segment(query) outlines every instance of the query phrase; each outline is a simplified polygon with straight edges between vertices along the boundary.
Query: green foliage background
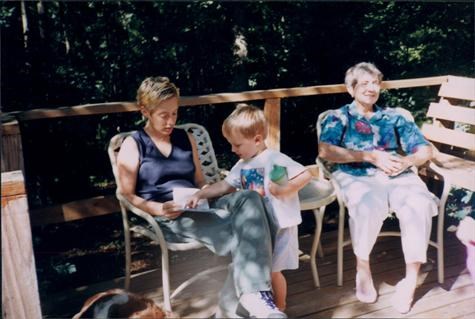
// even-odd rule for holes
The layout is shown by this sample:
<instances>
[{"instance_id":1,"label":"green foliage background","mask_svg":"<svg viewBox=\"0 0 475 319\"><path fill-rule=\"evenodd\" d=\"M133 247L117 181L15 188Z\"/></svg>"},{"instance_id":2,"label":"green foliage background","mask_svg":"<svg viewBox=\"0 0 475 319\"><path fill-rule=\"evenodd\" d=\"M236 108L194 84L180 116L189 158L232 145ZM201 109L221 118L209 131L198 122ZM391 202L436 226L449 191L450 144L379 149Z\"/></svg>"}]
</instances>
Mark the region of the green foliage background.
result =
<instances>
[{"instance_id":1,"label":"green foliage background","mask_svg":"<svg viewBox=\"0 0 475 319\"><path fill-rule=\"evenodd\" d=\"M134 101L137 86L148 75L166 75L175 81L184 96L223 92L342 83L344 73L349 66L361 61L374 61L385 74L386 80L443 75L474 76L474 2L394 2L382 1L358 2L252 1L248 2L218 1L175 2L169 1L114 1L64 2L16 1L0 3L0 21L2 41L1 74L2 112L116 101ZM36 207L92 196L113 191L112 177L105 151L106 143L115 132L136 128L141 117L131 113L123 114L32 121L22 124L30 205ZM312 164L316 155L315 119L321 111L339 106L349 101L349 95L339 95L288 99L283 101L281 150L304 164ZM209 128L222 166L229 167L235 159L221 136L219 124L232 109L232 105L208 106L182 109L180 120L198 122ZM437 87L384 92L380 102L408 108L421 120L429 103L436 97ZM240 37L245 43L245 50L239 53L234 41ZM26 19L28 26L27 34L23 23Z\"/></svg>"}]
</instances>

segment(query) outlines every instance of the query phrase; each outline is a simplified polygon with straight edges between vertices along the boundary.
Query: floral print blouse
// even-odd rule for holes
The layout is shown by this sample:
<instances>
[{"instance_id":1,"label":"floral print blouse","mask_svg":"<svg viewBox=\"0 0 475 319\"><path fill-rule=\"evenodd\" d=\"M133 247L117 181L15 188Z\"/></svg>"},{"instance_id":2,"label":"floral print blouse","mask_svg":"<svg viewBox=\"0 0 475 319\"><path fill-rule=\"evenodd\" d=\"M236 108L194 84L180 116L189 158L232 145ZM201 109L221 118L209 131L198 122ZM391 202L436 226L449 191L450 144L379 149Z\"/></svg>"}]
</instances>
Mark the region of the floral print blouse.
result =
<instances>
[{"instance_id":1,"label":"floral print blouse","mask_svg":"<svg viewBox=\"0 0 475 319\"><path fill-rule=\"evenodd\" d=\"M355 101L342 107L329 114L322 122L322 131L319 141L346 148L350 150L363 151L381 150L396 154L396 150L400 149L406 154L415 153L420 145L430 145L413 121L408 120L394 109L390 108L384 108L374 105L374 113L372 117L368 119L358 113L356 108ZM349 174L360 176L365 176L374 175L378 169L373 165L366 162L359 162L357 163L350 163L338 164L337 168Z\"/></svg>"}]
</instances>

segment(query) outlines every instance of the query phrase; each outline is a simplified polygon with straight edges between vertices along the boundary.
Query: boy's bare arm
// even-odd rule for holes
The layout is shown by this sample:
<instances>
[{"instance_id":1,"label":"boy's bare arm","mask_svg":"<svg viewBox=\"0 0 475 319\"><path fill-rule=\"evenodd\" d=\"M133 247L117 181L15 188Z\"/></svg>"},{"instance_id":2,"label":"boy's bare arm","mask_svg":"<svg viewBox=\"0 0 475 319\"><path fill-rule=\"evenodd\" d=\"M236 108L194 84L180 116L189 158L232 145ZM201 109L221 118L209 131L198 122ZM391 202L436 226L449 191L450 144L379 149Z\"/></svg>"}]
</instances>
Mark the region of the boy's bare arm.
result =
<instances>
[{"instance_id":1,"label":"boy's bare arm","mask_svg":"<svg viewBox=\"0 0 475 319\"><path fill-rule=\"evenodd\" d=\"M270 182L269 186L269 190L273 196L287 196L293 194L297 192L308 184L312 178L311 173L307 170L305 170L299 174L288 181L285 185L281 185L271 182Z\"/></svg>"},{"instance_id":2,"label":"boy's bare arm","mask_svg":"<svg viewBox=\"0 0 475 319\"><path fill-rule=\"evenodd\" d=\"M202 189L194 194L187 202L186 206L192 208L196 207L197 204L200 199L210 199L219 197L237 190L229 184L225 180L212 184Z\"/></svg>"}]
</instances>

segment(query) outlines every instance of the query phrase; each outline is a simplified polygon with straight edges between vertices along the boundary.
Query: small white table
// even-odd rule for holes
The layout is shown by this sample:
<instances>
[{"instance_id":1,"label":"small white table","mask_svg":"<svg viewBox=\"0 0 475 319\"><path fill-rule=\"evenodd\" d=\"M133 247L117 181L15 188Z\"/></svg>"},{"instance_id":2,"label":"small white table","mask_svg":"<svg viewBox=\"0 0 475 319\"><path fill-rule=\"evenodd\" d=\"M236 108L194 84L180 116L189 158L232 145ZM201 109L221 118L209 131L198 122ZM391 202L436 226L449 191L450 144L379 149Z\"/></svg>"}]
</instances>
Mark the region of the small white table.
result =
<instances>
[{"instance_id":1,"label":"small white table","mask_svg":"<svg viewBox=\"0 0 475 319\"><path fill-rule=\"evenodd\" d=\"M322 229L323 218L325 211L327 205L333 202L336 198L335 190L330 181L316 177L308 184L304 188L299 191L300 209L303 210L312 210L315 217L315 228L313 241L310 256L312 274L315 286L320 288L320 283L316 263L316 255L320 242L320 237ZM316 169L314 165L309 166L310 170Z\"/></svg>"}]
</instances>

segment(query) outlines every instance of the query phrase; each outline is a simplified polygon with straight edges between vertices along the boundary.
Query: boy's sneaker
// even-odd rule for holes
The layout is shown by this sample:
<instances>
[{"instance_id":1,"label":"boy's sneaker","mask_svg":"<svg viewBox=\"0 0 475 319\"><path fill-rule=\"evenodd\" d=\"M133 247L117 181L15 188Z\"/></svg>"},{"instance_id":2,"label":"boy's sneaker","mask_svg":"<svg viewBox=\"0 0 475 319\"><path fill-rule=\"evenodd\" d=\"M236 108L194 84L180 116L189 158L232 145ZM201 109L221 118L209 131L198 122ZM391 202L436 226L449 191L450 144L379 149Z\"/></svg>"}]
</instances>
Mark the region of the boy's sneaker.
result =
<instances>
[{"instance_id":1,"label":"boy's sneaker","mask_svg":"<svg viewBox=\"0 0 475 319\"><path fill-rule=\"evenodd\" d=\"M287 315L279 310L276 306L273 299L272 293L269 291L259 291L261 292L247 293L242 295L240 299L240 303L237 312L237 314L244 317L257 318L287 318Z\"/></svg>"}]
</instances>

